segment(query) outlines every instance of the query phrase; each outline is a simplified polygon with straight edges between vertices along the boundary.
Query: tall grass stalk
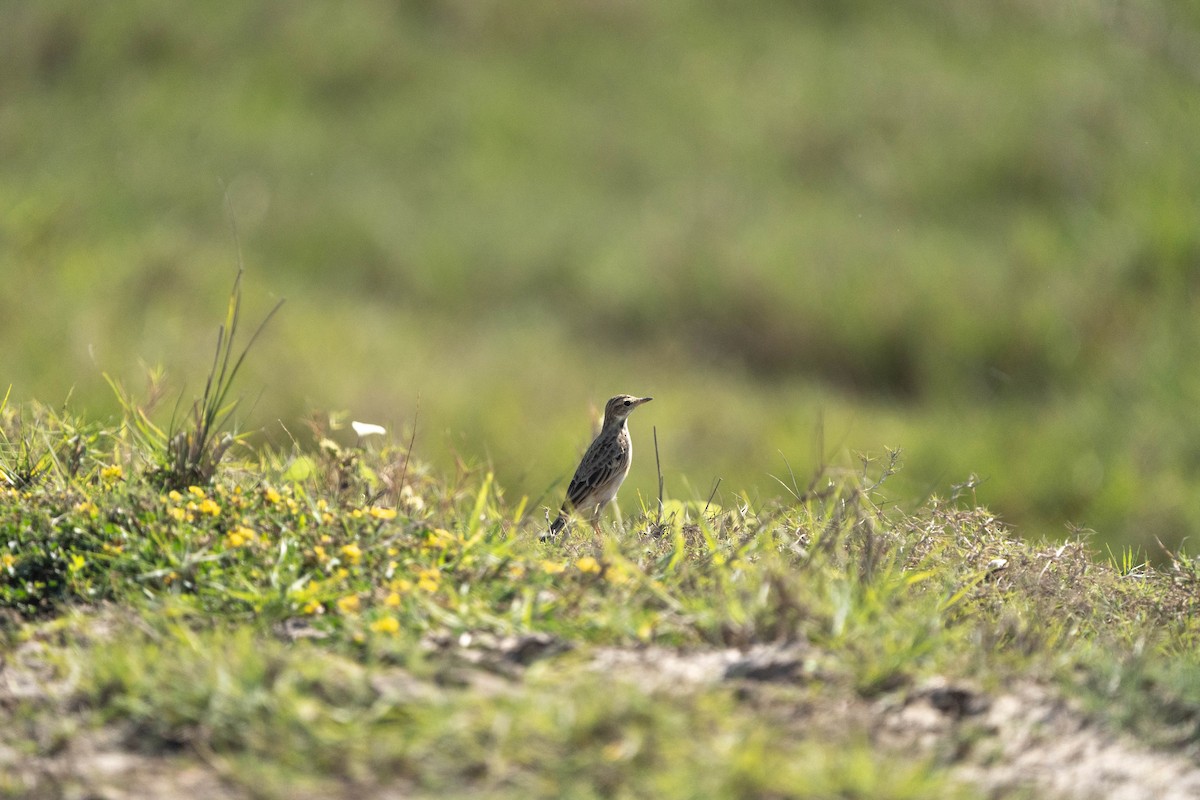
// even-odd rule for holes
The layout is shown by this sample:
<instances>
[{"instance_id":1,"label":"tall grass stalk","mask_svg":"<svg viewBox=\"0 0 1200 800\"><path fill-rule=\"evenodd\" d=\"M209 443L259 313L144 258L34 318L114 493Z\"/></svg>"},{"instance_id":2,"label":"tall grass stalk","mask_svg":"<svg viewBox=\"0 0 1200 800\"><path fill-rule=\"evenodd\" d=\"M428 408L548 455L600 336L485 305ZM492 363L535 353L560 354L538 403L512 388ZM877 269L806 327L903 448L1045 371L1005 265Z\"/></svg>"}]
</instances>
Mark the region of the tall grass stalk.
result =
<instances>
[{"instance_id":1,"label":"tall grass stalk","mask_svg":"<svg viewBox=\"0 0 1200 800\"><path fill-rule=\"evenodd\" d=\"M127 428L156 454L159 463L150 471L149 477L164 489L181 489L210 482L220 461L239 437L226 429L239 401L229 399L230 391L250 349L284 303L282 299L267 313L239 352L235 344L241 319L243 269L239 267L229 298L224 322L219 326L213 360L201 396L195 400L185 421L179 426L173 418L166 432L150 420L150 406L139 405L113 379L106 375L125 413ZM152 395L161 379L161 373L151 371Z\"/></svg>"}]
</instances>

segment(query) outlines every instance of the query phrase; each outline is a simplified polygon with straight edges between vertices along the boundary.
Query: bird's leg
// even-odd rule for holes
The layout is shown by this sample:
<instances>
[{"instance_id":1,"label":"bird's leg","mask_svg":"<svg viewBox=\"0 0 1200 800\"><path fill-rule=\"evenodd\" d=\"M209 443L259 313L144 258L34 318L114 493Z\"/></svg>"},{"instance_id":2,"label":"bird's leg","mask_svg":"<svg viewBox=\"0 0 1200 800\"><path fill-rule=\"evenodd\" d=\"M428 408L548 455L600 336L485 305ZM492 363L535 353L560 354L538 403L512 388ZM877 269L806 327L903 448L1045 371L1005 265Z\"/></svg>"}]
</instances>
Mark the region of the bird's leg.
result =
<instances>
[{"instance_id":1,"label":"bird's leg","mask_svg":"<svg viewBox=\"0 0 1200 800\"><path fill-rule=\"evenodd\" d=\"M594 531L597 537L601 535L600 523L605 506L606 505L602 503L594 506L590 516L590 520Z\"/></svg>"}]
</instances>

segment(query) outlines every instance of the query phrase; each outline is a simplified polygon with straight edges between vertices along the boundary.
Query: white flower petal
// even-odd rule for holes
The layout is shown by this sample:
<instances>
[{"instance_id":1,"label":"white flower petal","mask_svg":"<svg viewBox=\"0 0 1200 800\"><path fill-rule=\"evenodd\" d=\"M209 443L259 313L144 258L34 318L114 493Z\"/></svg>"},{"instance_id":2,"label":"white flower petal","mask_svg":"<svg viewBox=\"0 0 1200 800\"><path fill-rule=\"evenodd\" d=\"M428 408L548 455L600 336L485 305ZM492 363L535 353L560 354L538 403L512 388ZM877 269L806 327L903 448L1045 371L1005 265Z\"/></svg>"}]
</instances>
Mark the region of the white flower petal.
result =
<instances>
[{"instance_id":1,"label":"white flower petal","mask_svg":"<svg viewBox=\"0 0 1200 800\"><path fill-rule=\"evenodd\" d=\"M382 426L375 424L356 421L352 421L351 426L356 433L360 438L372 435L383 435L387 433L386 429Z\"/></svg>"}]
</instances>

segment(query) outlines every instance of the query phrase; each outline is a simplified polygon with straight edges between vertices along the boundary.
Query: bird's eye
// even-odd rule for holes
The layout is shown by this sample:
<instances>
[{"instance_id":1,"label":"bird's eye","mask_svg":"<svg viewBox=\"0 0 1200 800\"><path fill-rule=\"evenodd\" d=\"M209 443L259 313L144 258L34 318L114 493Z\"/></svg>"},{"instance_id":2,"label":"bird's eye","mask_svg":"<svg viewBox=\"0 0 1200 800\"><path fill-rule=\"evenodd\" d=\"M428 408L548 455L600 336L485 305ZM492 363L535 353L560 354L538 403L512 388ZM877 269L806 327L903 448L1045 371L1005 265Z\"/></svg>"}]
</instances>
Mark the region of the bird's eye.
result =
<instances>
[{"instance_id":1,"label":"bird's eye","mask_svg":"<svg viewBox=\"0 0 1200 800\"><path fill-rule=\"evenodd\" d=\"M627 407L630 406L632 401L628 400L625 400L623 405Z\"/></svg>"}]
</instances>

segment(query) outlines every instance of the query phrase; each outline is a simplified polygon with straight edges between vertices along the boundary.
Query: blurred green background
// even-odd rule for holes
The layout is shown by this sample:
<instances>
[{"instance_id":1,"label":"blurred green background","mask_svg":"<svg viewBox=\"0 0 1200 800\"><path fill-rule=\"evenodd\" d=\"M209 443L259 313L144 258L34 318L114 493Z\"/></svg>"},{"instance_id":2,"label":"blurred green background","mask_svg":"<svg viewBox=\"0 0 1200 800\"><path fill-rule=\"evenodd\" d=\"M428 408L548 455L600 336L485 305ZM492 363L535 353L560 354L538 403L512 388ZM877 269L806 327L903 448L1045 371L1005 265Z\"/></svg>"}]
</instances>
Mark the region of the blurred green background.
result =
<instances>
[{"instance_id":1,"label":"blurred green background","mask_svg":"<svg viewBox=\"0 0 1200 800\"><path fill-rule=\"evenodd\" d=\"M1068 524L1095 528L1102 543L1175 546L1200 527L1200 4L1180 1L774 2L392 0L169 3L0 0L0 329L4 341L1 381L14 395L95 414L117 410L102 371L138 386L139 360L167 367L177 391L198 392L239 257L223 199L227 193L247 270L247 320L285 296L289 302L253 352L240 384L243 424L284 445L315 409L389 425L404 439L416 418L416 453L442 468L490 461L508 492L536 497L569 474L588 439L591 409L618 391L657 397L631 420L639 453L629 487L654 495L652 428L657 428L669 494L705 497L719 475L724 499L745 488L756 502L780 494L790 465L802 485L823 456L843 466L900 446L905 468L885 489L905 504L978 476L977 498L1029 536L1065 534Z\"/></svg>"}]
</instances>

